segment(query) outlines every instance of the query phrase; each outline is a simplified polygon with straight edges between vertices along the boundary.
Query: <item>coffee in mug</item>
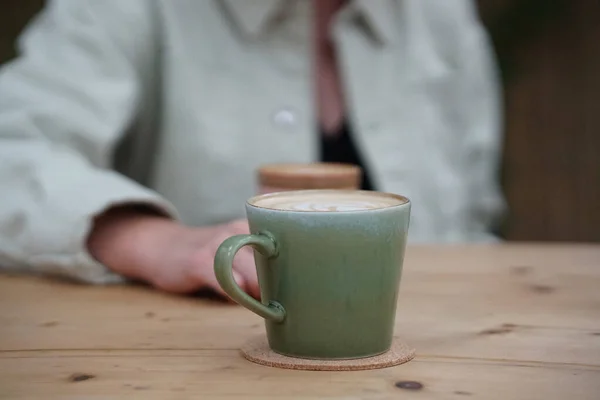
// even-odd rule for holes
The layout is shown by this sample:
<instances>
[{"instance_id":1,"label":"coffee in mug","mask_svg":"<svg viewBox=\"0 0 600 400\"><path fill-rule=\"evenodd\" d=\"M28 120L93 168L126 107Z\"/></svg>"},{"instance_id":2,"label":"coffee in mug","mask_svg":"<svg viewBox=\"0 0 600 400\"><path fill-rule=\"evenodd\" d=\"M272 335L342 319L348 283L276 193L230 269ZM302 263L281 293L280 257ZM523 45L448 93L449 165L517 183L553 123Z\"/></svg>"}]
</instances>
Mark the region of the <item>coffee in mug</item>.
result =
<instances>
[{"instance_id":1,"label":"coffee in mug","mask_svg":"<svg viewBox=\"0 0 600 400\"><path fill-rule=\"evenodd\" d=\"M263 194L267 193L291 190L322 189L360 189L362 178L362 169L358 166L349 164L337 163L286 163L284 164L269 164L261 166L258 170L258 175L259 193Z\"/></svg>"},{"instance_id":2,"label":"coffee in mug","mask_svg":"<svg viewBox=\"0 0 600 400\"><path fill-rule=\"evenodd\" d=\"M215 257L215 272L220 285L232 299L265 319L268 344L273 351L287 356L317 359L346 359L368 357L386 352L392 344L399 286L408 231L411 205L408 199L399 195L378 192L349 190L308 190L272 193L256 196L247 201L246 208L251 234L234 236L225 240L219 248ZM257 301L243 291L233 279L232 262L237 251L245 245L253 246L262 300Z\"/></svg>"}]
</instances>

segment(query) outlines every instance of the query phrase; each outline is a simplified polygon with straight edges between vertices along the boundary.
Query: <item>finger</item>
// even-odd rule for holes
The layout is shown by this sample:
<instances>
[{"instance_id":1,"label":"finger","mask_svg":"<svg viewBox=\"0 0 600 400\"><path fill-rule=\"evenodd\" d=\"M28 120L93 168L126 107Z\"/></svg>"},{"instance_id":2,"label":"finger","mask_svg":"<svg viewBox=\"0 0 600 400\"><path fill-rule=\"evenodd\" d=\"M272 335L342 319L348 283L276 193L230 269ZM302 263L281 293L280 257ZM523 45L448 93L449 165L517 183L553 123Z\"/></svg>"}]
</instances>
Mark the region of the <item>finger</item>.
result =
<instances>
[{"instance_id":1,"label":"finger","mask_svg":"<svg viewBox=\"0 0 600 400\"><path fill-rule=\"evenodd\" d=\"M233 301L222 288L218 282L214 274L208 274L204 272L201 272L198 281L199 285L204 288L208 288L212 290L220 296L229 301Z\"/></svg>"},{"instance_id":2,"label":"finger","mask_svg":"<svg viewBox=\"0 0 600 400\"><path fill-rule=\"evenodd\" d=\"M235 280L239 287L245 290L247 283L245 278L242 274L237 271L233 270L232 272Z\"/></svg>"},{"instance_id":3,"label":"finger","mask_svg":"<svg viewBox=\"0 0 600 400\"><path fill-rule=\"evenodd\" d=\"M233 301L229 295L222 289L217 279L212 266L200 260L196 265L192 274L192 278L195 282L195 285L199 288L208 288L212 290L220 296L229 301ZM244 276L235 270L232 271L234 279L239 286L244 290L247 285Z\"/></svg>"},{"instance_id":4,"label":"finger","mask_svg":"<svg viewBox=\"0 0 600 400\"><path fill-rule=\"evenodd\" d=\"M207 283L208 287L212 289L217 293L227 300L231 302L235 302L222 288L218 282L215 276L214 280L210 278ZM236 271L232 271L234 279L238 286L244 290L247 285L245 279L242 274L241 274Z\"/></svg>"},{"instance_id":5,"label":"finger","mask_svg":"<svg viewBox=\"0 0 600 400\"><path fill-rule=\"evenodd\" d=\"M260 300L260 292L253 253L251 249L247 248L243 248L236 256L234 260L234 267L235 271L242 275L245 282L245 288L246 292L255 298Z\"/></svg>"}]
</instances>

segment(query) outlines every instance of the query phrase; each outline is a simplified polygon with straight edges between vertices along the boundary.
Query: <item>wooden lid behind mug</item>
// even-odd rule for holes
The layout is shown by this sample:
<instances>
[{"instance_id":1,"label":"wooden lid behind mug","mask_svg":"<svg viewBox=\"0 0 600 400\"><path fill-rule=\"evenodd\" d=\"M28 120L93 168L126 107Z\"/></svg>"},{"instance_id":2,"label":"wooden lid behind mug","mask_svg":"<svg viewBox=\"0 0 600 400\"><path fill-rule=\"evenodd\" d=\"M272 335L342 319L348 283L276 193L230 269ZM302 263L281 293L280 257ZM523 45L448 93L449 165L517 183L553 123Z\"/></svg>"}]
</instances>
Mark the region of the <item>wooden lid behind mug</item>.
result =
<instances>
[{"instance_id":1,"label":"wooden lid behind mug","mask_svg":"<svg viewBox=\"0 0 600 400\"><path fill-rule=\"evenodd\" d=\"M261 166L258 170L258 176L260 185L264 187L287 189L339 189L345 188L359 189L361 185L361 168L355 165L336 163L284 163L282 164L269 164Z\"/></svg>"}]
</instances>

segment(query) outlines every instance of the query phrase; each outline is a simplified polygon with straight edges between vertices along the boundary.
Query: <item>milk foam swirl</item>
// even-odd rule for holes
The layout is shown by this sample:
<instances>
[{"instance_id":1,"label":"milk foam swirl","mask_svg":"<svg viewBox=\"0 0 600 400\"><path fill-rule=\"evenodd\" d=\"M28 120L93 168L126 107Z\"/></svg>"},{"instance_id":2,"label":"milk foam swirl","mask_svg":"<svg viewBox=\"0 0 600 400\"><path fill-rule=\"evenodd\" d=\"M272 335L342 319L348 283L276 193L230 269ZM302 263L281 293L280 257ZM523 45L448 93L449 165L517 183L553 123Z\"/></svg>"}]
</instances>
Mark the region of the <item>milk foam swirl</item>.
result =
<instances>
[{"instance_id":1,"label":"milk foam swirl","mask_svg":"<svg viewBox=\"0 0 600 400\"><path fill-rule=\"evenodd\" d=\"M274 195L258 197L251 203L258 207L280 210L314 212L342 212L368 210L384 208L399 205L406 202L404 198L378 193L359 192L349 191L301 191L297 192L278 193Z\"/></svg>"}]
</instances>

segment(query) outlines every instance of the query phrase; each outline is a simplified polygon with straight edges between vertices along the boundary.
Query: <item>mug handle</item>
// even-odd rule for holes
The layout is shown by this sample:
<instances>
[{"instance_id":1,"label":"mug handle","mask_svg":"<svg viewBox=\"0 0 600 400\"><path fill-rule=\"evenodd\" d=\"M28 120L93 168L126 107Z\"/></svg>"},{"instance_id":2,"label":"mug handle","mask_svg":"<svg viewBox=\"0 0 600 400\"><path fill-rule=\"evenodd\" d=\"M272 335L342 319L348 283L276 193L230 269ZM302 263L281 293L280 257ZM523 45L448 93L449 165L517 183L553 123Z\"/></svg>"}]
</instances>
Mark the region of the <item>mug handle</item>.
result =
<instances>
[{"instance_id":1,"label":"mug handle","mask_svg":"<svg viewBox=\"0 0 600 400\"><path fill-rule=\"evenodd\" d=\"M236 235L228 238L220 245L216 253L214 261L214 269L217 280L222 288L234 301L260 316L268 320L275 322L282 322L285 318L286 313L284 308L278 302L270 301L268 305L263 304L244 292L235 281L232 270L233 266L233 260L237 252L244 246L251 245L258 251L265 256L269 258L277 256L277 248L274 239L268 234L260 233L262 234L250 234Z\"/></svg>"}]
</instances>

